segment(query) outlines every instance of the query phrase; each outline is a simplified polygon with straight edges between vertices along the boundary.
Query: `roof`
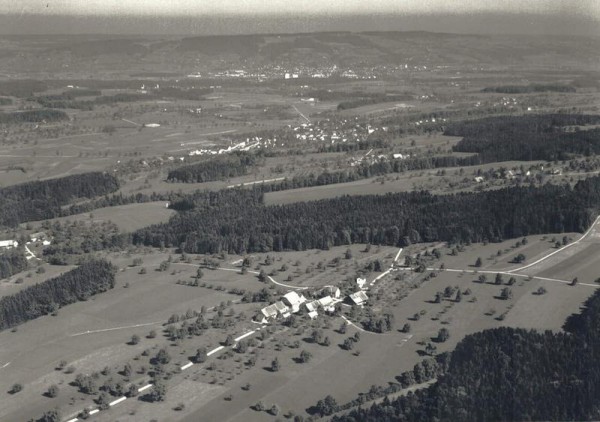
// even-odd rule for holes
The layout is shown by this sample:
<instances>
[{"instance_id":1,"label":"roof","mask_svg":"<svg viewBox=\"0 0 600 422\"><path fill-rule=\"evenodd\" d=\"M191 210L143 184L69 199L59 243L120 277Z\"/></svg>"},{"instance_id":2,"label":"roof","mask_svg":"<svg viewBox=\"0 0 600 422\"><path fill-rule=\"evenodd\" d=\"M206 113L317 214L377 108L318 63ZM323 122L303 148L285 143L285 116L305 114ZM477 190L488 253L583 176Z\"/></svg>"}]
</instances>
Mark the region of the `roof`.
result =
<instances>
[{"instance_id":1,"label":"roof","mask_svg":"<svg viewBox=\"0 0 600 422\"><path fill-rule=\"evenodd\" d=\"M293 291L291 291L286 294L282 297L285 299L292 305L298 305L302 303L306 300L305 298L300 296L297 292Z\"/></svg>"},{"instance_id":2,"label":"roof","mask_svg":"<svg viewBox=\"0 0 600 422\"><path fill-rule=\"evenodd\" d=\"M359 304L368 300L368 296L363 292L365 291L359 291L350 295L350 299L357 304Z\"/></svg>"},{"instance_id":3,"label":"roof","mask_svg":"<svg viewBox=\"0 0 600 422\"><path fill-rule=\"evenodd\" d=\"M273 306L275 306L276 310L282 313L284 313L289 311L288 307L282 302L280 301L273 303Z\"/></svg>"},{"instance_id":4,"label":"roof","mask_svg":"<svg viewBox=\"0 0 600 422\"><path fill-rule=\"evenodd\" d=\"M330 296L326 296L322 298L318 300L318 301L321 306L326 307L333 305L334 301L332 297Z\"/></svg>"},{"instance_id":5,"label":"roof","mask_svg":"<svg viewBox=\"0 0 600 422\"><path fill-rule=\"evenodd\" d=\"M273 317L277 315L277 307L274 305L276 304L273 304L261 309L262 314L266 317Z\"/></svg>"},{"instance_id":6,"label":"roof","mask_svg":"<svg viewBox=\"0 0 600 422\"><path fill-rule=\"evenodd\" d=\"M315 311L319 308L320 304L318 300L316 300L306 304L306 307L309 312L311 312Z\"/></svg>"},{"instance_id":7,"label":"roof","mask_svg":"<svg viewBox=\"0 0 600 422\"><path fill-rule=\"evenodd\" d=\"M19 243L13 240L2 240L4 241L0 241L0 247L9 247L16 246L14 245Z\"/></svg>"}]
</instances>

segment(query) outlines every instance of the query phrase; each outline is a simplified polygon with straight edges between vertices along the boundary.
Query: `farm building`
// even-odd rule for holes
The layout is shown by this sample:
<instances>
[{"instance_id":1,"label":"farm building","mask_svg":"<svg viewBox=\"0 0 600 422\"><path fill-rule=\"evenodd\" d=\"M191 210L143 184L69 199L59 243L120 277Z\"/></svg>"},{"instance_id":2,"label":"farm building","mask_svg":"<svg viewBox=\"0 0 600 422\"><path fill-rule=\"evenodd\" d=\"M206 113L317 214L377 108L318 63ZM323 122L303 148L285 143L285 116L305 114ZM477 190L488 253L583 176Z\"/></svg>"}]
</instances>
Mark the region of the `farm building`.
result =
<instances>
[{"instance_id":1,"label":"farm building","mask_svg":"<svg viewBox=\"0 0 600 422\"><path fill-rule=\"evenodd\" d=\"M18 247L19 243L17 241L13 240L2 240L4 241L0 241L0 249L9 249Z\"/></svg>"},{"instance_id":2,"label":"farm building","mask_svg":"<svg viewBox=\"0 0 600 422\"><path fill-rule=\"evenodd\" d=\"M322 295L326 295L331 296L336 299L339 299L341 296L341 292L339 288L335 286L326 286L322 289L321 293Z\"/></svg>"},{"instance_id":3,"label":"farm building","mask_svg":"<svg viewBox=\"0 0 600 422\"><path fill-rule=\"evenodd\" d=\"M270 319L274 319L277 317L278 313L277 307L273 304L268 306L261 309L261 312L263 316L261 322L266 323Z\"/></svg>"},{"instance_id":4,"label":"farm building","mask_svg":"<svg viewBox=\"0 0 600 422\"><path fill-rule=\"evenodd\" d=\"M300 309L300 305L305 302L306 302L306 298L302 295L298 295L298 293L294 291L291 291L284 295L283 298L284 303L288 305L291 309L291 312L294 313L298 312Z\"/></svg>"},{"instance_id":5,"label":"farm building","mask_svg":"<svg viewBox=\"0 0 600 422\"><path fill-rule=\"evenodd\" d=\"M334 312L335 310L335 303L334 299L330 296L326 296L324 297L319 299L318 302L321 307L327 312Z\"/></svg>"},{"instance_id":6,"label":"farm building","mask_svg":"<svg viewBox=\"0 0 600 422\"><path fill-rule=\"evenodd\" d=\"M43 241L48 240L48 237L46 233L44 232L35 232L37 233L32 233L30 236L31 241L34 242Z\"/></svg>"},{"instance_id":7,"label":"farm building","mask_svg":"<svg viewBox=\"0 0 600 422\"><path fill-rule=\"evenodd\" d=\"M349 296L350 300L356 305L362 306L368 299L368 296L363 292L365 291L357 291Z\"/></svg>"},{"instance_id":8,"label":"farm building","mask_svg":"<svg viewBox=\"0 0 600 422\"><path fill-rule=\"evenodd\" d=\"M368 281L364 278L357 278L356 281L359 288L362 289L366 283Z\"/></svg>"},{"instance_id":9,"label":"farm building","mask_svg":"<svg viewBox=\"0 0 600 422\"><path fill-rule=\"evenodd\" d=\"M281 301L279 301L274 304L274 305L283 318L287 318L291 315L290 313L290 309Z\"/></svg>"}]
</instances>

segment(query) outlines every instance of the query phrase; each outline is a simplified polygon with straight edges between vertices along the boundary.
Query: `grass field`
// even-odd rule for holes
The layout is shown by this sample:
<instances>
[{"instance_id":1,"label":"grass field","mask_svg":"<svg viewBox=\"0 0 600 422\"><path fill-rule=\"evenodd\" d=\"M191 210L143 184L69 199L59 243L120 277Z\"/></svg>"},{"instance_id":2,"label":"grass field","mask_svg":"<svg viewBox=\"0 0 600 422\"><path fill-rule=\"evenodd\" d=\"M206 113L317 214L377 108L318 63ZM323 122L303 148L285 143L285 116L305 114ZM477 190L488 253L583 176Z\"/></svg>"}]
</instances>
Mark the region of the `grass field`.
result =
<instances>
[{"instance_id":1,"label":"grass field","mask_svg":"<svg viewBox=\"0 0 600 422\"><path fill-rule=\"evenodd\" d=\"M166 208L164 201L157 202L137 203L118 206L95 209L90 213L80 214L52 219L47 221L53 222L68 223L80 222L100 224L106 222L113 222L122 232L131 232L150 225L167 221L176 211ZM37 224L33 222L29 224Z\"/></svg>"}]
</instances>

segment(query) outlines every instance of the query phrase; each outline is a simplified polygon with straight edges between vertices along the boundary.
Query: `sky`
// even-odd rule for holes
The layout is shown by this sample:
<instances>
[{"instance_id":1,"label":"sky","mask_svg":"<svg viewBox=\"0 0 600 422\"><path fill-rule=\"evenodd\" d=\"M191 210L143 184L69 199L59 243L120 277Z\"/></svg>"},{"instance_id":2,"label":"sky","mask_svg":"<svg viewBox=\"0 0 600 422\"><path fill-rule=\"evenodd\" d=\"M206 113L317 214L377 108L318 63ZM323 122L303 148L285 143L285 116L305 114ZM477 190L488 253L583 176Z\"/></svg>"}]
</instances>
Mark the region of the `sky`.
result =
<instances>
[{"instance_id":1,"label":"sky","mask_svg":"<svg viewBox=\"0 0 600 422\"><path fill-rule=\"evenodd\" d=\"M600 35L600 0L0 0L0 33L8 34L45 33L174 33L197 33L304 32L323 30L423 30L443 32L465 32L550 33Z\"/></svg>"}]
</instances>

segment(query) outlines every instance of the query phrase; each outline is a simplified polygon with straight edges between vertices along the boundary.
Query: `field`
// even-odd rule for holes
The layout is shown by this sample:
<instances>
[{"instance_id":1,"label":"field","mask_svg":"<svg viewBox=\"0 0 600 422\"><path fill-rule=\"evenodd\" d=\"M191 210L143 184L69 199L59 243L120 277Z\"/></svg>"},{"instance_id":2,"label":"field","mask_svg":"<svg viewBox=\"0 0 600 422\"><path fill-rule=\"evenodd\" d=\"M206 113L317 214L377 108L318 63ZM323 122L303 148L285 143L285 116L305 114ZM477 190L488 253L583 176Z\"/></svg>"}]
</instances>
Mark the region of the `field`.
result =
<instances>
[{"instance_id":1,"label":"field","mask_svg":"<svg viewBox=\"0 0 600 422\"><path fill-rule=\"evenodd\" d=\"M96 209L92 212L88 214L78 214L70 216L51 219L47 221L51 223L57 222L74 224L82 222L87 223L101 224L107 222L113 222L122 231L127 232L131 232L146 226L167 221L175 212L167 208L165 202L151 202L110 207ZM36 221L29 224L35 225Z\"/></svg>"}]
</instances>

